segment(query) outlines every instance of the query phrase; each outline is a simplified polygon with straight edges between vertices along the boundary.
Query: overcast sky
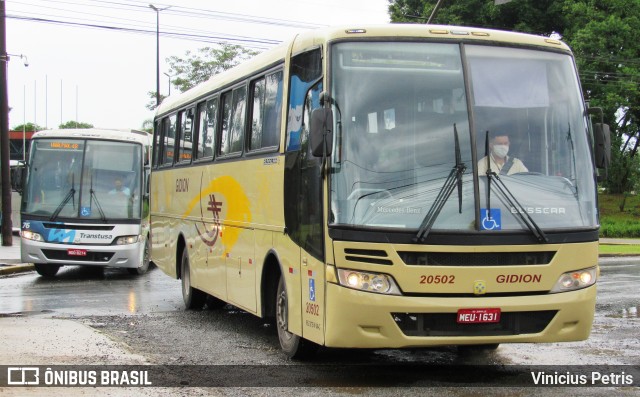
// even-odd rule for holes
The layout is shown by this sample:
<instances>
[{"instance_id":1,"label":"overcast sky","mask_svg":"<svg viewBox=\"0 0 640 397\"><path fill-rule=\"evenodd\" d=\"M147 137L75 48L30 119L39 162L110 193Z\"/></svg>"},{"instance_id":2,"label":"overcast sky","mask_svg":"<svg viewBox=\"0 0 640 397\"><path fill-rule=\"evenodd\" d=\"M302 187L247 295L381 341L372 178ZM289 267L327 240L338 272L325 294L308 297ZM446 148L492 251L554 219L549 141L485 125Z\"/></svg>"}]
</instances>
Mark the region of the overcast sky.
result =
<instances>
[{"instance_id":1,"label":"overcast sky","mask_svg":"<svg viewBox=\"0 0 640 397\"><path fill-rule=\"evenodd\" d=\"M56 128L59 124L74 120L108 128L141 128L144 121L152 118L154 113L145 107L151 100L147 93L156 89L156 12L150 8L148 0L6 0L7 53L11 54L8 69L9 105L12 109L9 115L9 128L28 122L35 122L42 127ZM170 7L160 12L160 91L165 96L169 89L168 65L165 59L173 55L183 57L186 51L214 45L221 40L244 45L257 50L264 50L292 37L297 32L324 26L342 24L363 25L389 22L386 0L171 0L166 2L150 2L158 8Z\"/></svg>"}]
</instances>

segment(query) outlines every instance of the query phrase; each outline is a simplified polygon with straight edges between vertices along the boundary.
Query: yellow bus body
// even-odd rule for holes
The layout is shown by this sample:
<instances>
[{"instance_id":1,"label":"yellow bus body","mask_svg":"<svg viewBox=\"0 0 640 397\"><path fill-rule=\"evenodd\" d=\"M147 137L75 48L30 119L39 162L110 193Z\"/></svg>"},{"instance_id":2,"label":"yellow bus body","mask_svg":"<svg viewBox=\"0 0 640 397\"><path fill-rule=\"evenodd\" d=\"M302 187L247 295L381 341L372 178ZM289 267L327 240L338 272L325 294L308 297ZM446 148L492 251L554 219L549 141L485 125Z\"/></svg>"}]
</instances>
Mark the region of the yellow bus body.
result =
<instances>
[{"instance_id":1,"label":"yellow bus body","mask_svg":"<svg viewBox=\"0 0 640 397\"><path fill-rule=\"evenodd\" d=\"M330 347L366 348L398 348L443 345L474 345L516 342L547 342L584 340L589 336L595 308L596 284L570 292L549 293L563 273L597 266L598 241L531 244L476 244L471 238L464 245L410 244L332 240L327 229L329 190L327 178L322 179L324 202L323 220L318 224L324 237L324 261L318 260L293 241L285 225L286 120L289 116L286 101L282 108L279 146L273 151L250 153L246 149L238 156L217 156L214 160L153 167L150 188L152 261L168 275L180 279L181 252L186 249L191 269L191 286L259 317L268 317L272 309L274 286L268 286L274 271L284 278L288 300L288 331L318 345ZM332 41L398 37L506 44L570 52L564 43L542 37L479 29L416 25L367 26L366 31L356 33L348 28L334 28L301 34L287 44L261 55L182 94L167 99L157 111L157 124L166 116L202 101L213 92L221 92L266 69L281 67L284 72L283 93L289 92L289 69L292 56L310 48L321 48L324 54ZM523 318L549 312L547 319L531 320L530 331L504 330L491 335L423 325L440 323L438 315L455 316L459 309L499 308L504 317L512 313L526 313ZM475 254L550 251L552 260L544 264L508 266L459 265L427 266L409 263L401 255L408 253ZM336 269L351 269L385 273L393 277L402 291L402 295L386 295L360 291L340 285Z\"/></svg>"}]
</instances>

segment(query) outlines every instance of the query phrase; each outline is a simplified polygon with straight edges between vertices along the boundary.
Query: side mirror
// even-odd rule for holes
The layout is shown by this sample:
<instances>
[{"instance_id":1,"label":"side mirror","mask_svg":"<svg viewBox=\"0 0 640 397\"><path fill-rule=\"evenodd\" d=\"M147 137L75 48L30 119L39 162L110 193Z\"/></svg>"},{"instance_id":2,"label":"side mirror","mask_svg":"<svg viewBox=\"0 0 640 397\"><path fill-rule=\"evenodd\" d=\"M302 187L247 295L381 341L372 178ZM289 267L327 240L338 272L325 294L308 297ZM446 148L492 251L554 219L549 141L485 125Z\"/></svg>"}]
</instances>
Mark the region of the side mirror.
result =
<instances>
[{"instance_id":1,"label":"side mirror","mask_svg":"<svg viewBox=\"0 0 640 397\"><path fill-rule=\"evenodd\" d=\"M310 123L310 134L309 141L311 148L312 156L319 157L328 156L332 154L333 132L333 111L329 108L320 107L312 111Z\"/></svg>"},{"instance_id":2,"label":"side mirror","mask_svg":"<svg viewBox=\"0 0 640 397\"><path fill-rule=\"evenodd\" d=\"M610 166L611 152L610 129L608 124L600 123L594 123L594 150L595 164L597 168L602 168L606 169Z\"/></svg>"},{"instance_id":3,"label":"side mirror","mask_svg":"<svg viewBox=\"0 0 640 397\"><path fill-rule=\"evenodd\" d=\"M144 183L143 197L145 200L149 199L150 193L150 181L151 175L150 168L147 164L144 167L144 178L143 185Z\"/></svg>"},{"instance_id":4,"label":"side mirror","mask_svg":"<svg viewBox=\"0 0 640 397\"><path fill-rule=\"evenodd\" d=\"M10 178L11 176L11 186L13 190L21 194L23 190L23 184L25 179L26 173L26 167L22 164L19 166L11 169Z\"/></svg>"}]
</instances>

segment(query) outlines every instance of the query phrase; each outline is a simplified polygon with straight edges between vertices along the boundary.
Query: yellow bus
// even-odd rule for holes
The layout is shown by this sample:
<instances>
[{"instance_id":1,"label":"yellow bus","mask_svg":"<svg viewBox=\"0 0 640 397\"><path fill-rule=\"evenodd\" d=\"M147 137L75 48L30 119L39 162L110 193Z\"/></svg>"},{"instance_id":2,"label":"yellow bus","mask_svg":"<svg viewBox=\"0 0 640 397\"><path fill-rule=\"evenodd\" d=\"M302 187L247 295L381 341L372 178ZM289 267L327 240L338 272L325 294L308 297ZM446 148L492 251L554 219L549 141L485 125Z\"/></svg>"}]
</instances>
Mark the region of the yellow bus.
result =
<instances>
[{"instance_id":1,"label":"yellow bus","mask_svg":"<svg viewBox=\"0 0 640 397\"><path fill-rule=\"evenodd\" d=\"M544 37L476 28L394 24L383 26L323 29L299 34L295 38L160 104L156 115L150 192L152 261L168 275L181 280L185 305L192 309L229 303L257 316L274 321L282 349L291 358L310 356L319 346L343 348L397 348L448 345L493 349L501 343L576 341L588 338L594 314L598 268L598 221L595 165L604 157L600 145L593 149L594 134L601 143L606 130L601 124L592 134L572 54L563 42Z\"/></svg>"}]
</instances>

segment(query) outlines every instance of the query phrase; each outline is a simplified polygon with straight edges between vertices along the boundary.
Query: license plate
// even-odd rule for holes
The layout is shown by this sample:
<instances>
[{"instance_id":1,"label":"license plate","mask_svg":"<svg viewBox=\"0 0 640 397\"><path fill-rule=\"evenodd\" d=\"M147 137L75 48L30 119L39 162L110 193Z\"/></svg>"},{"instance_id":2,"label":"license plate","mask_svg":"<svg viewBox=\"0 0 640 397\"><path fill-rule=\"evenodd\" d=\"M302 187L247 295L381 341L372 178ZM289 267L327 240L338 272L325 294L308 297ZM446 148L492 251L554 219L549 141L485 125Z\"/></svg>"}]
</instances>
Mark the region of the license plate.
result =
<instances>
[{"instance_id":1,"label":"license plate","mask_svg":"<svg viewBox=\"0 0 640 397\"><path fill-rule=\"evenodd\" d=\"M484 323L496 323L500 321L501 309L499 308L478 308L474 309L459 309L457 313L457 323L465 324Z\"/></svg>"},{"instance_id":2,"label":"license plate","mask_svg":"<svg viewBox=\"0 0 640 397\"><path fill-rule=\"evenodd\" d=\"M87 250L83 249L68 249L67 253L68 253L69 256L87 256Z\"/></svg>"}]
</instances>

